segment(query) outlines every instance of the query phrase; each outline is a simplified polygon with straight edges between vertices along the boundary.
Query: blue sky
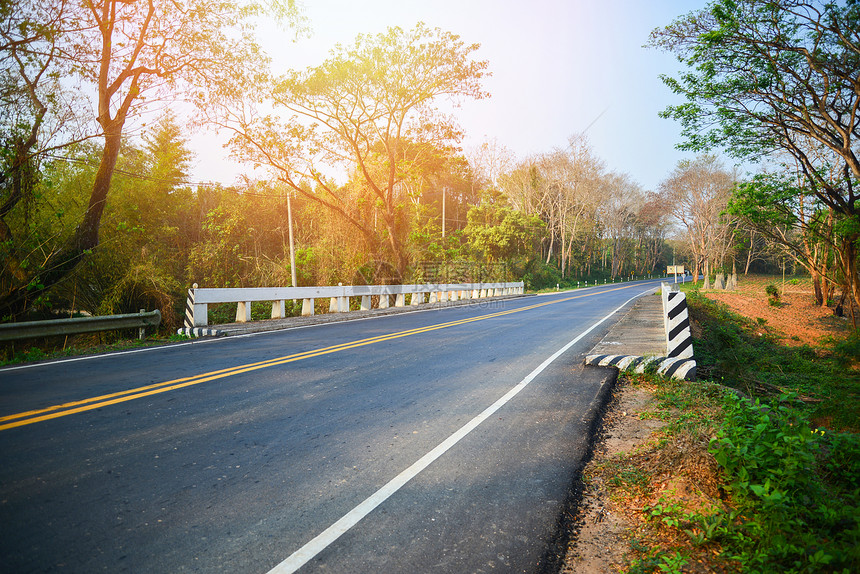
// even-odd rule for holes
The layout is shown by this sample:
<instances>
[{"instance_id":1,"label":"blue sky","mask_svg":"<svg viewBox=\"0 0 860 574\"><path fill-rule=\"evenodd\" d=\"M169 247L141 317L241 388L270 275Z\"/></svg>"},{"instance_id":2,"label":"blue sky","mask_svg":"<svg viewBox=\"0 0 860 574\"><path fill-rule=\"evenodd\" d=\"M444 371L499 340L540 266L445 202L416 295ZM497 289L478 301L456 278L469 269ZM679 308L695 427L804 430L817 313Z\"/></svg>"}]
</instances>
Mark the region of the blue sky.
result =
<instances>
[{"instance_id":1,"label":"blue sky","mask_svg":"<svg viewBox=\"0 0 860 574\"><path fill-rule=\"evenodd\" d=\"M652 29L669 24L677 16L706 5L705 0L432 0L304 0L305 10L312 36L292 43L282 31L265 31L261 41L275 60L276 69L292 68L301 69L321 63L336 43L350 44L358 33L380 33L392 25L411 28L419 21L460 35L465 42L482 44L475 56L488 61L492 76L484 83L492 98L465 103L456 114L467 135L464 147L475 146L490 139L512 150L519 159L565 146L570 135L585 130L593 149L611 171L626 172L646 189L654 190L684 155L674 148L680 140L679 125L656 116L668 104L679 101L659 80L660 73L675 75L682 68L673 56L643 47ZM225 153L211 136L195 136L191 142L199 156L193 179L231 182L243 168L225 160Z\"/></svg>"}]
</instances>

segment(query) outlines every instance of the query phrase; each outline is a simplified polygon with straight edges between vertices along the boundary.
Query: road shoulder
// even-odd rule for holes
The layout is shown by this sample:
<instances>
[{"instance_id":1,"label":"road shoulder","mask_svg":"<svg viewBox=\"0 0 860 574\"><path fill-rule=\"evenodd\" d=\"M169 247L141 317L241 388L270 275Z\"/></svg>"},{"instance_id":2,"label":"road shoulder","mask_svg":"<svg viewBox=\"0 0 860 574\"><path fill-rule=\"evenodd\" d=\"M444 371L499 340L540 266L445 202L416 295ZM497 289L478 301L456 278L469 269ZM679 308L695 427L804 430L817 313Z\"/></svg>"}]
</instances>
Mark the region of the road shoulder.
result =
<instances>
[{"instance_id":1,"label":"road shoulder","mask_svg":"<svg viewBox=\"0 0 860 574\"><path fill-rule=\"evenodd\" d=\"M597 434L592 455L582 472L582 496L572 530L564 564L560 572L564 574L607 574L619 571L629 550L630 535L635 528L634 521L612 505L612 489L600 469L628 453L632 453L644 449L652 440L653 432L665 425L661 421L640 418L640 414L652 410L655 406L655 399L652 393L643 388L631 385L621 378L617 383Z\"/></svg>"}]
</instances>

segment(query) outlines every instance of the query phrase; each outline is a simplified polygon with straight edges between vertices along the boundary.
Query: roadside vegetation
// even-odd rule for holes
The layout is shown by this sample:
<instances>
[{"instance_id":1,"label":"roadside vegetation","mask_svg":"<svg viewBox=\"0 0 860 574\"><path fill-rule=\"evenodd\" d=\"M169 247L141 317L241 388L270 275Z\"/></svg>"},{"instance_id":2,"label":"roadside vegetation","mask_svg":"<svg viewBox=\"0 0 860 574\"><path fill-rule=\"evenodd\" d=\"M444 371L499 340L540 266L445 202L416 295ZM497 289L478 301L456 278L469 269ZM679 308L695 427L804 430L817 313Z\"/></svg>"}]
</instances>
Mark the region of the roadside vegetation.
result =
<instances>
[{"instance_id":1,"label":"roadside vegetation","mask_svg":"<svg viewBox=\"0 0 860 574\"><path fill-rule=\"evenodd\" d=\"M716 0L652 32L647 46L674 54L686 70L663 81L686 102L668 106L661 115L679 122L684 140L678 145L696 155L666 168L666 178L650 190L599 157L583 133L572 133L562 146L519 158L496 140L469 147L449 104L487 99L486 80L492 63L480 58L478 40L422 24L356 36L305 69L277 69L257 41L255 24L268 18L302 34L307 28L299 3L193 1L185 8L169 2L140 3L106 0L97 10L78 0L0 3L0 89L5 114L0 115L0 322L160 309L164 336L180 328L188 288L444 282L522 281L534 291L657 275L677 263L695 274L801 271L811 276L820 305L838 297L846 310L854 309L860 299L860 213L858 207L857 113L858 5L812 1ZM187 136L192 126L217 129L230 136L228 148L247 171L230 187L190 178L195 157ZM757 163L754 174L742 174L728 165L728 158ZM230 317L233 310L212 308L213 324ZM5 358L27 349L0 347Z\"/></svg>"},{"instance_id":2,"label":"roadside vegetation","mask_svg":"<svg viewBox=\"0 0 860 574\"><path fill-rule=\"evenodd\" d=\"M627 515L632 525L623 571L631 573L672 572L817 572L852 573L860 570L860 357L858 338L845 327L841 336L829 338L817 346L786 346L797 341L751 317L741 316L697 290L687 288L700 381L692 382L669 381L655 375L623 374L619 382L653 394L653 407L638 414L639 419L659 420L665 425L640 446L607 458L599 458L585 471L585 484L598 484L607 490L612 510Z\"/></svg>"}]
</instances>

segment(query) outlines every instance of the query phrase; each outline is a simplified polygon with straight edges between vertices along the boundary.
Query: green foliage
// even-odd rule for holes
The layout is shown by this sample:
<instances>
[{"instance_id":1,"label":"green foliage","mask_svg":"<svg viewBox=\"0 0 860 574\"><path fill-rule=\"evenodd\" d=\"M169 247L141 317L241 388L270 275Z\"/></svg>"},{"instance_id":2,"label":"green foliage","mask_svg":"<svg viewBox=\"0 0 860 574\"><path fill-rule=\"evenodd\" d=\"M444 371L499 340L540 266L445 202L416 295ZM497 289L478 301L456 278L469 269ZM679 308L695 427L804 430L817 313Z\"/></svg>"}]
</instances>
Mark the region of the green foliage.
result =
<instances>
[{"instance_id":1,"label":"green foliage","mask_svg":"<svg viewBox=\"0 0 860 574\"><path fill-rule=\"evenodd\" d=\"M548 288L553 288L557 285L565 283L561 275L560 269L556 266L551 264L547 264L540 259L530 258L527 263L524 270L523 279L526 289L535 291Z\"/></svg>"},{"instance_id":2,"label":"green foliage","mask_svg":"<svg viewBox=\"0 0 860 574\"><path fill-rule=\"evenodd\" d=\"M847 365L854 363L860 362L860 333L854 332L848 338L839 341L834 344L834 354Z\"/></svg>"},{"instance_id":3,"label":"green foliage","mask_svg":"<svg viewBox=\"0 0 860 574\"><path fill-rule=\"evenodd\" d=\"M781 300L781 295L779 289L774 285L771 284L766 286L765 291L768 296L768 302L770 306L778 307L782 305Z\"/></svg>"},{"instance_id":4,"label":"green foliage","mask_svg":"<svg viewBox=\"0 0 860 574\"><path fill-rule=\"evenodd\" d=\"M656 452L642 453L643 462L661 458L661 449L689 448L690 437L709 437L708 450L719 466L724 479L722 501L692 509L665 495L643 509L657 533L659 544L636 538L631 544L638 557L631 561L629 572L683 571L683 563L701 551L712 560L715 555L730 570L766 574L773 572L803 573L824 572L845 573L857 571L860 561L860 434L810 427L808 413L793 394L779 396L769 403L743 398L709 382L694 383L664 380L653 376L643 376L655 386L659 409L668 422ZM626 455L616 463L618 470L608 476L611 485L635 495L626 477L635 477L635 482L647 484L652 477ZM718 572L720 564L711 564Z\"/></svg>"},{"instance_id":5,"label":"green foliage","mask_svg":"<svg viewBox=\"0 0 860 574\"><path fill-rule=\"evenodd\" d=\"M678 551L672 552L663 551L658 548L646 549L645 555L631 562L628 572L628 574L651 574L656 572L660 572L668 574L680 574L683 572L682 567L689 563L688 557Z\"/></svg>"},{"instance_id":6,"label":"green foliage","mask_svg":"<svg viewBox=\"0 0 860 574\"><path fill-rule=\"evenodd\" d=\"M676 77L661 78L685 103L669 106L660 116L679 121L685 140L680 148L698 151L720 148L743 162L790 157L782 175L761 175L738 187L730 211L796 255L811 269L824 267L814 259L816 250L802 245L798 239L816 238L822 245L840 252L835 261L856 299L860 298L860 278L857 267L860 214L855 191L860 175L860 161L856 153L860 117L855 113L860 100L856 87L856 70L860 68L860 8L856 2L826 2L814 0L712 0L706 7L683 16L651 34L650 45L673 52L688 69Z\"/></svg>"},{"instance_id":7,"label":"green foliage","mask_svg":"<svg viewBox=\"0 0 860 574\"><path fill-rule=\"evenodd\" d=\"M175 279L152 261L148 260L137 264L130 264L126 272L108 288L98 308L98 314L112 314L133 313L143 309L149 311L157 309L161 312L162 320L161 329L173 333L181 325L179 318L184 309L177 309L174 304L178 299L177 294L182 292L182 287Z\"/></svg>"},{"instance_id":8,"label":"green foliage","mask_svg":"<svg viewBox=\"0 0 860 574\"><path fill-rule=\"evenodd\" d=\"M608 483L612 486L618 488L622 488L632 493L640 493L645 491L649 484L650 478L645 472L633 464L623 460L609 473L610 477Z\"/></svg>"},{"instance_id":9,"label":"green foliage","mask_svg":"<svg viewBox=\"0 0 860 574\"><path fill-rule=\"evenodd\" d=\"M775 285L771 284L766 286L765 291L768 296L772 298L779 299L780 295L779 289Z\"/></svg>"},{"instance_id":10,"label":"green foliage","mask_svg":"<svg viewBox=\"0 0 860 574\"><path fill-rule=\"evenodd\" d=\"M788 348L779 344L781 336L754 321L743 318L731 312L723 305L713 302L695 290L687 293L691 318L702 327L702 337L694 340L698 373L708 379L737 388L751 395L795 392L813 400L806 408L810 417L828 419L838 428L855 428L860 417L860 406L855 398L860 391L860 372L845 368L845 362L838 349L843 348L850 352L852 339L845 343L845 347L814 349L805 346Z\"/></svg>"},{"instance_id":11,"label":"green foliage","mask_svg":"<svg viewBox=\"0 0 860 574\"><path fill-rule=\"evenodd\" d=\"M795 410L777 402L766 408L759 403L736 397L727 399L725 426L711 442L711 451L725 471L739 512L738 521L721 534L727 541L727 549L746 572L812 572L816 571L851 572L860 567L860 491L857 487L857 472L860 468L856 456L860 450L860 438L855 434L810 429L805 420ZM848 461L844 474L833 470Z\"/></svg>"},{"instance_id":12,"label":"green foliage","mask_svg":"<svg viewBox=\"0 0 860 574\"><path fill-rule=\"evenodd\" d=\"M468 215L468 223L464 231L471 247L485 257L490 263L505 260L511 260L516 257L532 253L537 239L537 232L545 226L537 216L528 216L522 212L494 204L481 204L470 209Z\"/></svg>"}]
</instances>

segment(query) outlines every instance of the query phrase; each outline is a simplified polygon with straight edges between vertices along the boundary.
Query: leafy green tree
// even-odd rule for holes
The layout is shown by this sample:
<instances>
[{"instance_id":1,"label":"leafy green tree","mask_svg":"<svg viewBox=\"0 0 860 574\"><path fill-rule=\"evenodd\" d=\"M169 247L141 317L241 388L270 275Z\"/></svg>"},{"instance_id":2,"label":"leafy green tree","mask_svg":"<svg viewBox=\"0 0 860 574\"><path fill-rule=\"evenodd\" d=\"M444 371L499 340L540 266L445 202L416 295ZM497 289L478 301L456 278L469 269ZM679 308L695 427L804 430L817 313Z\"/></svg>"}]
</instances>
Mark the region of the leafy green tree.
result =
<instances>
[{"instance_id":1,"label":"leafy green tree","mask_svg":"<svg viewBox=\"0 0 860 574\"><path fill-rule=\"evenodd\" d=\"M539 234L546 225L538 216L529 216L522 212L503 206L488 203L475 206L468 212L468 222L464 232L472 248L490 263L511 261L517 257L524 256L534 253Z\"/></svg>"},{"instance_id":2,"label":"leafy green tree","mask_svg":"<svg viewBox=\"0 0 860 574\"><path fill-rule=\"evenodd\" d=\"M676 78L663 76L664 83L687 101L668 107L662 115L680 122L687 141L680 147L697 151L719 147L740 160L765 159L780 151L794 159L807 183L805 187L840 219L840 266L856 302L860 302L860 277L857 258L860 251L860 212L858 186L860 179L860 156L857 143L860 132L860 5L856 0L845 2L823 2L800 0L714 0L706 8L681 17L667 27L651 32L650 45L673 52L688 69ZM765 202L778 201L784 189L762 187L758 198ZM767 195L769 188L778 195Z\"/></svg>"},{"instance_id":3,"label":"leafy green tree","mask_svg":"<svg viewBox=\"0 0 860 574\"><path fill-rule=\"evenodd\" d=\"M23 55L17 59L4 58L3 82L16 86L25 86L29 94L44 91L44 83L62 73L69 73L95 95L96 121L103 144L98 168L93 176L88 204L70 241L39 269L35 269L22 280L10 279L0 298L0 317L14 316L27 309L33 298L63 279L99 244L99 228L129 120L133 121L152 102L162 100L186 100L203 109L234 91L262 72L267 62L251 35L253 18L269 11L289 17L296 13L292 0L270 3L267 10L254 1L240 3L224 0L191 0L181 3L163 0L145 2L74 0L63 2L63 17L41 9L42 0L25 0L0 5L5 31L17 31L10 41ZM31 97L31 109L35 111L29 130L38 137L39 100ZM27 15L20 25L10 26L7 21L19 14Z\"/></svg>"},{"instance_id":4,"label":"leafy green tree","mask_svg":"<svg viewBox=\"0 0 860 574\"><path fill-rule=\"evenodd\" d=\"M786 172L757 174L751 180L738 185L728 205L728 211L741 219L747 227L780 247L780 253L788 255L808 271L812 277L816 302L820 305L827 305L832 285L844 285L844 277L839 271L840 266L833 266L833 254L839 252L842 247L841 239L847 232L838 226L850 220L846 218L837 219L833 209L828 207L797 178Z\"/></svg>"},{"instance_id":5,"label":"leafy green tree","mask_svg":"<svg viewBox=\"0 0 860 574\"><path fill-rule=\"evenodd\" d=\"M51 291L52 302L61 308L82 310L92 313L115 313L134 312L141 308L161 309L164 325L173 326L177 317L173 302L183 299L185 266L191 240L194 236L196 203L190 189L184 183L186 174L180 170L170 179L164 178L163 165L186 166L191 156L171 117L167 115L143 136L143 145L126 141L118 158L109 202L103 214L100 234L103 247L84 259L68 277ZM50 239L51 249L60 249L74 233L74 224L86 208L89 188L100 161L101 150L92 143L67 149L64 160L56 160L45 173L40 193L38 222L48 227L56 222L62 224L46 207L68 201L72 202L63 235Z\"/></svg>"},{"instance_id":6,"label":"leafy green tree","mask_svg":"<svg viewBox=\"0 0 860 574\"><path fill-rule=\"evenodd\" d=\"M409 32L396 27L376 36L360 35L351 47L337 46L325 63L302 72L290 72L277 79L263 96L279 115L261 115L251 108L225 110L224 125L235 130L232 145L238 156L271 167L276 177L299 194L319 204L349 223L370 246L384 242L391 262L401 277L406 274L408 259L405 244L409 232L407 206L416 175L435 153L459 139L459 130L438 107L440 99L484 98L480 85L487 63L471 59L478 45L467 45L456 35L419 24ZM369 219L358 216L352 203L358 195L374 209L375 217ZM324 175L336 170L353 175L351 187L342 187Z\"/></svg>"}]
</instances>

